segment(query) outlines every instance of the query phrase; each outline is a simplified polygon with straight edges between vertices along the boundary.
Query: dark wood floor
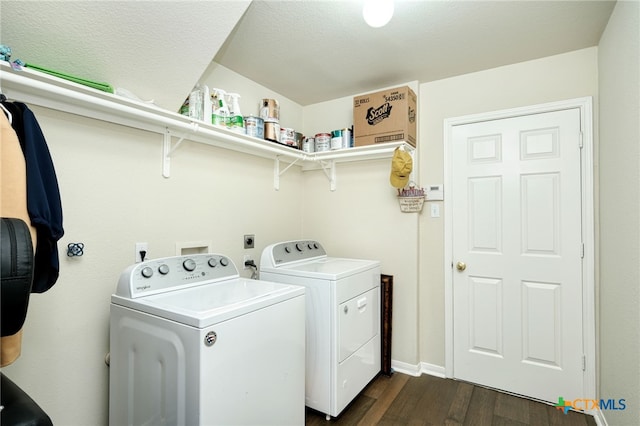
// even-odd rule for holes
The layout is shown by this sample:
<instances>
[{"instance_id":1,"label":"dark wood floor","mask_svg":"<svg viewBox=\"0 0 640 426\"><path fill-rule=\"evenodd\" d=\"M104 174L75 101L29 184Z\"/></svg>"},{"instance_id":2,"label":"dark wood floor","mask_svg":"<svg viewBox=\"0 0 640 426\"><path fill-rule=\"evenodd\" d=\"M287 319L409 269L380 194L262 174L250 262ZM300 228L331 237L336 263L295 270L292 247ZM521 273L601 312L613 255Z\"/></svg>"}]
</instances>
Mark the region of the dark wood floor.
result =
<instances>
[{"instance_id":1,"label":"dark wood floor","mask_svg":"<svg viewBox=\"0 0 640 426\"><path fill-rule=\"evenodd\" d=\"M449 426L460 425L510 425L514 426L531 425L547 425L596 426L594 417L574 412L564 413L552 406L463 382L426 375L416 377L395 373L390 377L381 375L369 384L364 390L343 412L338 418L331 420L330 424L349 425L445 425ZM324 414L307 408L306 425L327 425Z\"/></svg>"}]
</instances>

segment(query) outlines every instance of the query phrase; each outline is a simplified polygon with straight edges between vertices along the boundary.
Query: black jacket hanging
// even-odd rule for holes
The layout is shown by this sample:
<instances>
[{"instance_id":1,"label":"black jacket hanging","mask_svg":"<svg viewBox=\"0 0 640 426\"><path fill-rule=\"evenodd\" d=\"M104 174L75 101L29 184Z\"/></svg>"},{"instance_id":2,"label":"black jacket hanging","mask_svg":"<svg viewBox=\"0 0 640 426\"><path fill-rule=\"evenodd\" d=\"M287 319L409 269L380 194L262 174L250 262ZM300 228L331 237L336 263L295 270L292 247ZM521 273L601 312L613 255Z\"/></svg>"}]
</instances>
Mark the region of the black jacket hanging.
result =
<instances>
[{"instance_id":1,"label":"black jacket hanging","mask_svg":"<svg viewBox=\"0 0 640 426\"><path fill-rule=\"evenodd\" d=\"M46 141L34 114L24 103L16 102L2 102L12 115L12 126L16 132L25 158L27 177L27 207L31 223L37 229L37 240L34 263L34 279L32 289L32 293L41 293L46 291L54 285L59 275L59 258L57 246L57 242L64 234L62 219L62 207L57 178L54 167Z\"/></svg>"}]
</instances>

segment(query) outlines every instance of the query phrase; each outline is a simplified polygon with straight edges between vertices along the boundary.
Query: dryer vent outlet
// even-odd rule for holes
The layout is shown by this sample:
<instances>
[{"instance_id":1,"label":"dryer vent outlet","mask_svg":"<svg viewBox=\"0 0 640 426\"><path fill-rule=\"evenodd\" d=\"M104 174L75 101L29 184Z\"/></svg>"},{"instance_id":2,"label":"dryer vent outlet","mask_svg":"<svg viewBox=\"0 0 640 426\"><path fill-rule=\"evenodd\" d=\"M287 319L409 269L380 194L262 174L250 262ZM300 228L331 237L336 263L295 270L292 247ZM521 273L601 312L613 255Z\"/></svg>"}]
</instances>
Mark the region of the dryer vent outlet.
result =
<instances>
[{"instance_id":1,"label":"dryer vent outlet","mask_svg":"<svg viewBox=\"0 0 640 426\"><path fill-rule=\"evenodd\" d=\"M252 234L248 235L244 235L244 248L247 249L254 248L255 240L255 236Z\"/></svg>"}]
</instances>

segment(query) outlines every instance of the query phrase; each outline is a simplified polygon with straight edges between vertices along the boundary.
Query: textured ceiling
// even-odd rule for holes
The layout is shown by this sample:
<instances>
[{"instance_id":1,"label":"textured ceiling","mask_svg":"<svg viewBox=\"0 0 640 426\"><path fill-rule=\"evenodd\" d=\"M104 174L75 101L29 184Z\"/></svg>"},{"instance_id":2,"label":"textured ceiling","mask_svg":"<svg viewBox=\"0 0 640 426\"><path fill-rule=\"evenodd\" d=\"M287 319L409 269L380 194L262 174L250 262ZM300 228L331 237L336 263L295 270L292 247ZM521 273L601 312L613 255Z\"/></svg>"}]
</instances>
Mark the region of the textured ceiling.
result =
<instances>
[{"instance_id":1,"label":"textured ceiling","mask_svg":"<svg viewBox=\"0 0 640 426\"><path fill-rule=\"evenodd\" d=\"M424 82L557 54L597 45L614 5L614 1L579 0L561 1L421 1L395 0L395 15L387 26L376 29L368 27L362 19L362 0L322 1L127 1L20 1L2 0L0 4L1 42L13 48L13 58L127 89L143 99L154 99L158 105L175 111L212 60L302 105L311 104L415 80Z\"/></svg>"},{"instance_id":2,"label":"textured ceiling","mask_svg":"<svg viewBox=\"0 0 640 426\"><path fill-rule=\"evenodd\" d=\"M144 100L155 99L155 104L176 111L210 63L212 59L248 6L250 1L14 1L1 0L0 5L1 43L12 47L12 58L95 81L106 82L117 88L125 88Z\"/></svg>"},{"instance_id":3,"label":"textured ceiling","mask_svg":"<svg viewBox=\"0 0 640 426\"><path fill-rule=\"evenodd\" d=\"M597 45L615 3L608 1L418 1L395 0L395 13L389 24L381 28L370 28L362 18L362 1L262 1L254 0L232 35L217 55L215 61L303 105L415 80L425 82L557 54Z\"/></svg>"}]
</instances>

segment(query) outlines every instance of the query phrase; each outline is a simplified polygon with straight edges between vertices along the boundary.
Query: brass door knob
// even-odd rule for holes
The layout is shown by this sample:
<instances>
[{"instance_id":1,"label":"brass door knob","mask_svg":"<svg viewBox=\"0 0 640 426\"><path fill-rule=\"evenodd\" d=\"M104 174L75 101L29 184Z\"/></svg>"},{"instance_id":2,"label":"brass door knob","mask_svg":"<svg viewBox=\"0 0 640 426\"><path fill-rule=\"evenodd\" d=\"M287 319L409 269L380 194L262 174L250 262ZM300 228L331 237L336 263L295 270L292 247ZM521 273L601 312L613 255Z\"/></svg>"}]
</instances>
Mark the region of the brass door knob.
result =
<instances>
[{"instance_id":1,"label":"brass door knob","mask_svg":"<svg viewBox=\"0 0 640 426\"><path fill-rule=\"evenodd\" d=\"M466 268L466 264L464 262L460 261L458 263L457 261L456 267L458 271L464 271Z\"/></svg>"}]
</instances>

